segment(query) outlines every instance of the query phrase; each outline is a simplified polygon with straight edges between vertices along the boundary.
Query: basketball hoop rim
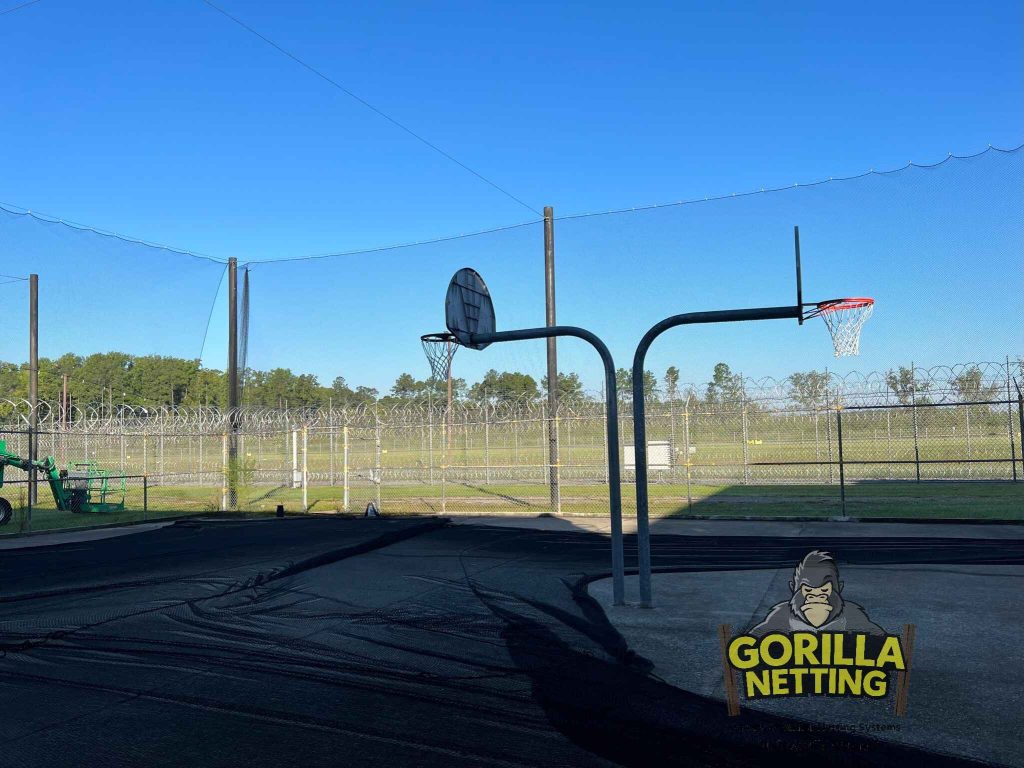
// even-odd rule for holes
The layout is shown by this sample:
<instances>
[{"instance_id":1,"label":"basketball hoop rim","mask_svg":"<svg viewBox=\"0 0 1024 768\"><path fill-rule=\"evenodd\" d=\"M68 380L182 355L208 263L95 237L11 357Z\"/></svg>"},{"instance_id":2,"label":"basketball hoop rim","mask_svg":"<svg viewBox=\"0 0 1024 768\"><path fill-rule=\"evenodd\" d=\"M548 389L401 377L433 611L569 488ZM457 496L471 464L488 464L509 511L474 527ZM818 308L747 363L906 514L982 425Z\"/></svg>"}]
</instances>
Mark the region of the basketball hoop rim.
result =
<instances>
[{"instance_id":1,"label":"basketball hoop rim","mask_svg":"<svg viewBox=\"0 0 1024 768\"><path fill-rule=\"evenodd\" d=\"M809 319L820 316L824 314L843 310L860 309L875 305L875 300L870 297L847 297L827 300L811 304L803 305L811 308L803 315L804 319Z\"/></svg>"},{"instance_id":2,"label":"basketball hoop rim","mask_svg":"<svg viewBox=\"0 0 1024 768\"><path fill-rule=\"evenodd\" d=\"M420 337L421 342L434 343L449 342L459 343L457 337L453 334L449 332L439 332L437 333L433 333L425 334Z\"/></svg>"}]
</instances>

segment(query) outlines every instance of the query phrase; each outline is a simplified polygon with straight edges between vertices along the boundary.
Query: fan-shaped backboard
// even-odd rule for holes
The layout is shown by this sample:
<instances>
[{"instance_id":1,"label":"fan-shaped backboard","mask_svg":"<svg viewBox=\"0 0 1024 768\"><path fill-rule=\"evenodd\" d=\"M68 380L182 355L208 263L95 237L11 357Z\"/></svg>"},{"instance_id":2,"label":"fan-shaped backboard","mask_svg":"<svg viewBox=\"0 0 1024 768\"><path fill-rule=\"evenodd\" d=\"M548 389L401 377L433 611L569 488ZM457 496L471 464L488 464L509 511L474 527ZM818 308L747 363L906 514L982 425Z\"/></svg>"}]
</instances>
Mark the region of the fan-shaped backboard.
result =
<instances>
[{"instance_id":1,"label":"fan-shaped backboard","mask_svg":"<svg viewBox=\"0 0 1024 768\"><path fill-rule=\"evenodd\" d=\"M489 343L474 343L470 340L474 334L491 334L495 332L495 315L492 300L488 289L481 276L472 268L464 268L457 271L450 282L446 298L446 322L448 330L455 335L460 344L477 350L484 349Z\"/></svg>"}]
</instances>

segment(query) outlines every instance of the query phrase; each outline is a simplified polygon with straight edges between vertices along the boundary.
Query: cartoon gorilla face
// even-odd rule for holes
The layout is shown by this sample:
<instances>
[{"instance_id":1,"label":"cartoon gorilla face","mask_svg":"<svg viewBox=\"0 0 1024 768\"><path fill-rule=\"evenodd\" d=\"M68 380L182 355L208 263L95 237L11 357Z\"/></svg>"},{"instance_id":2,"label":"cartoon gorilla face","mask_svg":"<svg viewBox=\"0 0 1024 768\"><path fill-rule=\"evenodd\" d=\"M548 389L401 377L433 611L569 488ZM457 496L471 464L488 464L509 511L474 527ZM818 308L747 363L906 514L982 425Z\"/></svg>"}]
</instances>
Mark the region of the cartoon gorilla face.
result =
<instances>
[{"instance_id":1,"label":"cartoon gorilla face","mask_svg":"<svg viewBox=\"0 0 1024 768\"><path fill-rule=\"evenodd\" d=\"M842 596L843 582L839 580L838 570L834 561L824 553L809 553L794 572L794 578L789 584L792 595L789 604L794 615L801 618L813 627L819 627L842 612L843 604Z\"/></svg>"}]
</instances>

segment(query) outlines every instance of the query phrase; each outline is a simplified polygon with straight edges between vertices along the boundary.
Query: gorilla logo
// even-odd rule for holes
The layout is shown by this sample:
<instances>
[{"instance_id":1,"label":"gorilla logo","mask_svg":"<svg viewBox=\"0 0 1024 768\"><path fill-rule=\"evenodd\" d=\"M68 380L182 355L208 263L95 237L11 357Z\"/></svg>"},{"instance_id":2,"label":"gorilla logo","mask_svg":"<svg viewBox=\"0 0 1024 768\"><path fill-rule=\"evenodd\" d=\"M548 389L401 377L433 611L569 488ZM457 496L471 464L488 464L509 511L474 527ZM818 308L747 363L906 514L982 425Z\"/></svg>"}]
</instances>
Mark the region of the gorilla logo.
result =
<instances>
[{"instance_id":1,"label":"gorilla logo","mask_svg":"<svg viewBox=\"0 0 1024 768\"><path fill-rule=\"evenodd\" d=\"M805 556L795 568L789 587L792 594L789 601L779 603L771 609L764 621L754 627L747 633L758 638L770 633L815 632L861 632L876 635L886 635L886 631L871 621L861 606L843 599L842 592L844 584L839 578L838 566L831 554L821 551L812 551Z\"/></svg>"}]
</instances>

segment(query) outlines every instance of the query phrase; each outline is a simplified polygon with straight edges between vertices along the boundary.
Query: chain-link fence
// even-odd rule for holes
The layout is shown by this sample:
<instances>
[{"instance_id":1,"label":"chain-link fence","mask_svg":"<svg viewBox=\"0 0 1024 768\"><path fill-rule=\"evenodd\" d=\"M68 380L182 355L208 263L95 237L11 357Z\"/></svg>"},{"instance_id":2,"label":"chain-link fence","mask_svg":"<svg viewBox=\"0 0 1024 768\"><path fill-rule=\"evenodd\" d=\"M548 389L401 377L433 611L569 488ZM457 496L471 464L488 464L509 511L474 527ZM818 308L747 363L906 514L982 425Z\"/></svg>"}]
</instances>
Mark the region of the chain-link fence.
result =
<instances>
[{"instance_id":1,"label":"chain-link fence","mask_svg":"<svg viewBox=\"0 0 1024 768\"><path fill-rule=\"evenodd\" d=\"M28 509L26 480L7 468L6 496L16 511L12 532L230 509L228 460L231 423L237 424L236 508L271 512L280 504L293 511L360 512L371 502L383 511L398 513L525 513L601 514L607 510L607 456L604 403L599 399L576 398L550 412L545 401L459 402L450 410L431 402L409 402L386 408L280 410L243 408L234 420L217 409L85 409L67 413L41 406L36 453L55 456L59 467L91 466L109 476L109 483L123 489L120 508L106 514L84 515L57 511L42 476L34 510ZM649 402L647 412L653 514L842 514L849 503L859 514L1019 517L1024 504L1021 429L1024 408L1007 363L912 371L912 387L893 386L893 376L823 377L814 392L795 390L792 381L744 380L729 399L712 402L684 386L685 395ZM30 435L24 403L7 402L0 436L10 453L27 457ZM560 509L550 509L548 431L557 437ZM623 482L633 482L631 418L621 417ZM966 380L985 398L966 399ZM626 485L625 509L632 512L632 494Z\"/></svg>"}]
</instances>

